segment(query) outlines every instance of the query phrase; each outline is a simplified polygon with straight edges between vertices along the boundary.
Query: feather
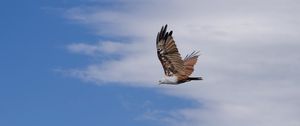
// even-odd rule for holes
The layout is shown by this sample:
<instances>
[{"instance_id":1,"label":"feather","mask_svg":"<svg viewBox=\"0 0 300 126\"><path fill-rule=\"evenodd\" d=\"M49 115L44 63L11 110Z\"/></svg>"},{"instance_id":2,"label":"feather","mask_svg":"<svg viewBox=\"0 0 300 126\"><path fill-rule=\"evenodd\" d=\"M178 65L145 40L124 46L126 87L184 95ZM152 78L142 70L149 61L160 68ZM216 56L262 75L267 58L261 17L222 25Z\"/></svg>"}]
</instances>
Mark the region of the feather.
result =
<instances>
[{"instance_id":1,"label":"feather","mask_svg":"<svg viewBox=\"0 0 300 126\"><path fill-rule=\"evenodd\" d=\"M157 50L157 54L160 61L162 65L166 76L172 76L174 75L179 77L177 78L185 79L189 77L186 75L184 68L184 63L179 53L174 40L172 36L173 32L174 31L166 32L167 28L167 25L166 25L162 27L160 32L158 33L156 41Z\"/></svg>"}]
</instances>

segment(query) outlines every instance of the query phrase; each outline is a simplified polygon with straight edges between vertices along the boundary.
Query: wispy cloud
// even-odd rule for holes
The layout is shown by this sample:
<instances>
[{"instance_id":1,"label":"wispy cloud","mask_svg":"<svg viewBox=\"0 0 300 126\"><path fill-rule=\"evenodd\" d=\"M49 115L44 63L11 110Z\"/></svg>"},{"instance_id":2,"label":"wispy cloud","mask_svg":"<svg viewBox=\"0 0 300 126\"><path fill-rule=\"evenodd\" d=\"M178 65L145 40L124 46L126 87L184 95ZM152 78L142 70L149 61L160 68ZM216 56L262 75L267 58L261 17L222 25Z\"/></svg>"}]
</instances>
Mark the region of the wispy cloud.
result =
<instances>
[{"instance_id":1,"label":"wispy cloud","mask_svg":"<svg viewBox=\"0 0 300 126\"><path fill-rule=\"evenodd\" d=\"M75 53L84 54L92 56L103 53L104 54L108 55L109 54L114 54L129 53L130 51L131 50L126 50L126 44L117 42L107 41L102 41L95 44L78 43L74 43L67 46L67 49L71 52Z\"/></svg>"},{"instance_id":2,"label":"wispy cloud","mask_svg":"<svg viewBox=\"0 0 300 126\"><path fill-rule=\"evenodd\" d=\"M120 55L121 59L113 59L97 64L88 65L85 69L79 69L74 72L78 77L101 84L115 82L126 85L143 86L156 86L156 82L163 74L160 64L155 54L155 37L161 26L167 23L170 29L174 30L174 36L180 52L183 56L191 51L201 49L202 54L196 67L195 75L203 75L206 80L199 82L193 82L189 84L169 87L163 86L163 92L167 94L197 100L203 107L179 110L175 114L180 114L185 120L169 124L178 126L193 125L200 125L213 126L217 125L230 126L283 126L300 126L300 112L298 108L300 104L299 82L300 56L299 44L300 38L300 19L298 15L300 2L293 0L240 1L234 0L223 1L219 0L207 0L199 1L193 0L185 1L175 0L171 1L161 0L156 0L140 2L136 0L124 1L120 0L112 3L111 7L101 7L101 5L73 7L66 11L67 18L92 28L100 35L131 38L118 42L101 42L94 44L76 43L68 46L69 51L91 55ZM145 113L148 118L156 112Z\"/></svg>"}]
</instances>

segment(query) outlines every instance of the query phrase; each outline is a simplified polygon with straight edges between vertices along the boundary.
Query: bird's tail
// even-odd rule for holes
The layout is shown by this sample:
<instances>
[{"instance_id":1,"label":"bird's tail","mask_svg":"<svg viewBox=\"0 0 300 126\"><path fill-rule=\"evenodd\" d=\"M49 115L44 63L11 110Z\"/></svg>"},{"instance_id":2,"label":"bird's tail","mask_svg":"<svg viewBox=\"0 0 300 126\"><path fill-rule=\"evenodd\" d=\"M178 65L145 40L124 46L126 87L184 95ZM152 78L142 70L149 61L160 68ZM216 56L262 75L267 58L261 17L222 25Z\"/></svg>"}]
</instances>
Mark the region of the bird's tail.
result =
<instances>
[{"instance_id":1,"label":"bird's tail","mask_svg":"<svg viewBox=\"0 0 300 126\"><path fill-rule=\"evenodd\" d=\"M201 77L189 77L188 80L203 80L203 78Z\"/></svg>"}]
</instances>

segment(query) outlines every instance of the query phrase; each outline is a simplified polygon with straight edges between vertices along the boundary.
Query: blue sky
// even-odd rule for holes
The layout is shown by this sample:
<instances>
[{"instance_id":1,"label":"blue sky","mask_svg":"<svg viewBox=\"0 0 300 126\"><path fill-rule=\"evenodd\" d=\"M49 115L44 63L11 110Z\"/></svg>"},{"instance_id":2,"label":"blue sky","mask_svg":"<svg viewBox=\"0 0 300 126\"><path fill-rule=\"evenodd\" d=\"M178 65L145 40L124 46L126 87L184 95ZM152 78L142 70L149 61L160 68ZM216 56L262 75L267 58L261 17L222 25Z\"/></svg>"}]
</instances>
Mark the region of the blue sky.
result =
<instances>
[{"instance_id":1,"label":"blue sky","mask_svg":"<svg viewBox=\"0 0 300 126\"><path fill-rule=\"evenodd\" d=\"M92 83L84 82L78 79L56 72L55 69L61 68L65 69L77 67L83 67L86 63L94 62L90 58L80 55L74 55L66 50L65 46L74 42L83 41L95 41L101 39L105 39L105 36L99 36L92 33L90 29L74 23L64 17L61 9L81 4L80 1L14 1L7 1L1 2L1 38L0 55L1 59L0 72L1 76L0 83L0 125L11 126L54 126L66 126L70 125L74 126L125 125L143 125L147 126L154 125L160 125L161 123L156 121L138 118L146 112L156 109L167 111L178 108L182 108L194 105L191 101L165 95L160 93L156 89L127 87L112 85L98 86Z\"/></svg>"},{"instance_id":2,"label":"blue sky","mask_svg":"<svg viewBox=\"0 0 300 126\"><path fill-rule=\"evenodd\" d=\"M0 66L0 125L11 126L27 125L32 126L38 125L77 126L111 125L150 126L154 125L185 126L242 126L299 126L300 111L299 74L300 64L299 48L300 34L299 2L295 0L267 0L263 1L255 0L185 0L146 0L142 2L138 0L61 0L21 1L7 0L1 2L0 9L1 20L0 55L1 59ZM201 55L192 76L203 76L204 80L176 86L157 85L157 81L164 75L155 52L155 37L163 24L169 24L169 29L173 31L173 35L180 53L184 55L195 50L201 50Z\"/></svg>"}]
</instances>

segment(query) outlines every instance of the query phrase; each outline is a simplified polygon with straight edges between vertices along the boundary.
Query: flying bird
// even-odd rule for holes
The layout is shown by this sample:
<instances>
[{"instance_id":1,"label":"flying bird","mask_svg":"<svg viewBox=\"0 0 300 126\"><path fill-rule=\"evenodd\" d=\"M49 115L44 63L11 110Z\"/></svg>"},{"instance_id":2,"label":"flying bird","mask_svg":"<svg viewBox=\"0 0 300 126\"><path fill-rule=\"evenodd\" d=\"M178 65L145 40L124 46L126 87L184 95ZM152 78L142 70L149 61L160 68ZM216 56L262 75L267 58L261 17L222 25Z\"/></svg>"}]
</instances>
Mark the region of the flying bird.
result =
<instances>
[{"instance_id":1,"label":"flying bird","mask_svg":"<svg viewBox=\"0 0 300 126\"><path fill-rule=\"evenodd\" d=\"M172 36L173 31L167 32L167 25L166 25L162 27L160 32L158 32L156 40L157 54L160 61L164 70L165 75L162 80L159 80L159 84L172 84L174 85L179 84L193 80L202 80L202 77L188 77L193 73L194 69L194 65L196 64L198 56L199 56L199 52L195 52L195 51L188 55L183 59L181 58L180 53L179 53L174 40Z\"/></svg>"}]
</instances>

